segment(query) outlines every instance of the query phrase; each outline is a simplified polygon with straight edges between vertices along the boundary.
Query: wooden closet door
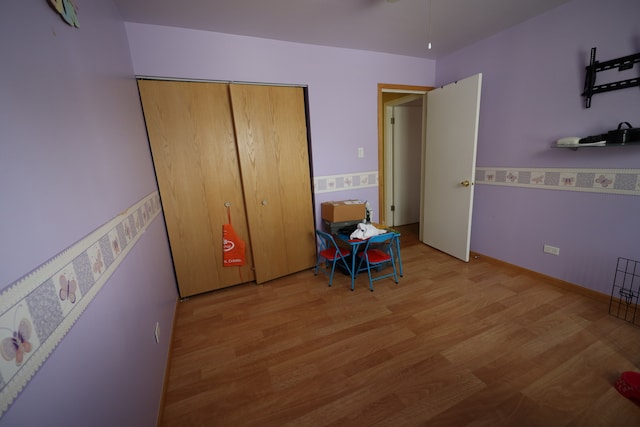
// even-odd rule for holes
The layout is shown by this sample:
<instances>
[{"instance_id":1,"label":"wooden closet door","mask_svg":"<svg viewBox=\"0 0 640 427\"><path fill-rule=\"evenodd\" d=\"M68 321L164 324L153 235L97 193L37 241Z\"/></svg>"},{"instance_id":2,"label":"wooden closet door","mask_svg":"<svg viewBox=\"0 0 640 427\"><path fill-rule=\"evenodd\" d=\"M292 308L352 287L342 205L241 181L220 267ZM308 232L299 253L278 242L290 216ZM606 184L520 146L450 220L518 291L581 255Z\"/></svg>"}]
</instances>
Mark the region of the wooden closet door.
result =
<instances>
[{"instance_id":1,"label":"wooden closet door","mask_svg":"<svg viewBox=\"0 0 640 427\"><path fill-rule=\"evenodd\" d=\"M260 283L312 267L315 263L315 241L305 108L303 89L298 87L259 86L253 85L230 85L232 105L245 197L255 267L256 281Z\"/></svg>"},{"instance_id":2,"label":"wooden closet door","mask_svg":"<svg viewBox=\"0 0 640 427\"><path fill-rule=\"evenodd\" d=\"M243 195L227 85L214 83L141 80L138 83L163 207L180 294L184 297L248 281L254 280ZM232 223L240 238L247 243L247 264L242 267L222 267L222 256L223 250L222 227L227 221L226 202L230 203Z\"/></svg>"}]
</instances>

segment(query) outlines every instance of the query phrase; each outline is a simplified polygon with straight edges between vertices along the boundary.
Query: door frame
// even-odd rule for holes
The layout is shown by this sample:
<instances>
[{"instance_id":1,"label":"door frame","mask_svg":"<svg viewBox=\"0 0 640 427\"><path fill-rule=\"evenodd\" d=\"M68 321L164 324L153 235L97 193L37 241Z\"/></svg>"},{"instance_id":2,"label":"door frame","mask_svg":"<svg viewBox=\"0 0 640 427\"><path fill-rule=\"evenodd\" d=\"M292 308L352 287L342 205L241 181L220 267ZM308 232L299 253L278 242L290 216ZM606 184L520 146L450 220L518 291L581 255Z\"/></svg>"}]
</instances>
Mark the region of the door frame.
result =
<instances>
[{"instance_id":1,"label":"door frame","mask_svg":"<svg viewBox=\"0 0 640 427\"><path fill-rule=\"evenodd\" d=\"M386 211L387 209L385 195L385 146L384 142L385 138L385 117L383 93L398 93L399 97L418 94L425 94L435 88L428 86L419 86L392 84L378 83L378 175L379 201L378 199L379 221L382 224L386 224ZM425 116L424 112L426 107L423 102L423 135L425 131ZM422 163L421 168L424 168ZM420 161L423 163L424 159Z\"/></svg>"},{"instance_id":2,"label":"door frame","mask_svg":"<svg viewBox=\"0 0 640 427\"><path fill-rule=\"evenodd\" d=\"M384 168L386 172L384 179L385 195L384 207L386 208L384 217L388 226L396 226L395 210L389 209L396 203L396 170L394 166L396 161L394 156L398 146L396 145L395 134L396 129L395 124L389 127L390 118L395 118L396 111L402 111L395 109L417 101L421 102L420 111L421 116L420 121L421 127L423 123L425 95L421 94L410 94L384 102L384 121L385 125L384 134L384 148L385 152L384 161ZM420 141L420 152L422 151L423 139L421 134ZM421 168L422 164L421 160L422 156L417 159ZM420 200L415 205L420 206Z\"/></svg>"}]
</instances>

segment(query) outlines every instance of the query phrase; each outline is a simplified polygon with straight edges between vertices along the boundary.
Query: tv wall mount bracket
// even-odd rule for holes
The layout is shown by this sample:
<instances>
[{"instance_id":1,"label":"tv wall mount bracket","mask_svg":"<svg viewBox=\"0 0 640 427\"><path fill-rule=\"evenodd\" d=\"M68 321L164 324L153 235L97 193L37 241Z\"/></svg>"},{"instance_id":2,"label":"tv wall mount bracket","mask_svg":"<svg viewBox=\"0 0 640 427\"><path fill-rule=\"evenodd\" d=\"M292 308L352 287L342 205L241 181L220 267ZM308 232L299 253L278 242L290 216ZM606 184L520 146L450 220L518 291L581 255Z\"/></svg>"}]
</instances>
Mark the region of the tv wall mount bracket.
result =
<instances>
[{"instance_id":1,"label":"tv wall mount bracket","mask_svg":"<svg viewBox=\"0 0 640 427\"><path fill-rule=\"evenodd\" d=\"M607 92L620 89L640 86L640 77L633 78L599 85L596 85L596 76L598 72L617 68L619 72L633 68L635 64L640 62L640 53L622 57L602 62L596 61L596 46L591 49L590 63L586 68L586 74L584 90L582 94L585 98L585 107L590 109L591 103L591 98L594 94Z\"/></svg>"}]
</instances>

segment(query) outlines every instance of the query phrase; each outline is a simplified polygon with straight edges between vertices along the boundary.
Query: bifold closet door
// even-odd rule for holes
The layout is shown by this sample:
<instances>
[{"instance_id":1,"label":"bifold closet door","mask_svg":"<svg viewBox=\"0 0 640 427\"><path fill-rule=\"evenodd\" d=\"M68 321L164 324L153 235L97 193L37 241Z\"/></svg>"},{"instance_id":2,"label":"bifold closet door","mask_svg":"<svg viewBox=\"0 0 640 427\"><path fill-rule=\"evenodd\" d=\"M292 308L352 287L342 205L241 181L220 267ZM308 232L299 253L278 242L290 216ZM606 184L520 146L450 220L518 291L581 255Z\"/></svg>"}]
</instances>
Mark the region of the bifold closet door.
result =
<instances>
[{"instance_id":1,"label":"bifold closet door","mask_svg":"<svg viewBox=\"0 0 640 427\"><path fill-rule=\"evenodd\" d=\"M312 267L315 263L315 240L305 104L303 89L298 87L267 86L232 84L230 89L240 164L255 267L256 281L260 283Z\"/></svg>"},{"instance_id":2,"label":"bifold closet door","mask_svg":"<svg viewBox=\"0 0 640 427\"><path fill-rule=\"evenodd\" d=\"M181 297L189 296L240 283L254 280L250 245L228 88L226 84L174 81L140 80L138 82L151 149ZM222 255L223 251L222 226L227 222L227 210L224 203L229 204L232 223L237 233L247 244L247 263L242 267L223 267Z\"/></svg>"}]
</instances>

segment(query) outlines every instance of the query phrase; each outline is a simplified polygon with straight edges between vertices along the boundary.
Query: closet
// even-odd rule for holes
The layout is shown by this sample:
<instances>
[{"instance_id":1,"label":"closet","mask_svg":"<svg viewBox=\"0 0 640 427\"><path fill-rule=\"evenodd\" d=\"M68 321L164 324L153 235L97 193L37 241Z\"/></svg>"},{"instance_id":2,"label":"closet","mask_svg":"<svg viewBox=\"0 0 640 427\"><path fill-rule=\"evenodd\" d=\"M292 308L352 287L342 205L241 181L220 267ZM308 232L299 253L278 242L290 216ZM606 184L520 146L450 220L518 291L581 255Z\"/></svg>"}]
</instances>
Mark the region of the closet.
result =
<instances>
[{"instance_id":1,"label":"closet","mask_svg":"<svg viewBox=\"0 0 640 427\"><path fill-rule=\"evenodd\" d=\"M298 87L138 79L138 85L177 278L180 296L185 297L254 280L261 283L312 267L315 262L315 246L313 209L304 92ZM222 226L230 220L240 238L246 243L246 265L239 267L223 267Z\"/></svg>"}]
</instances>

